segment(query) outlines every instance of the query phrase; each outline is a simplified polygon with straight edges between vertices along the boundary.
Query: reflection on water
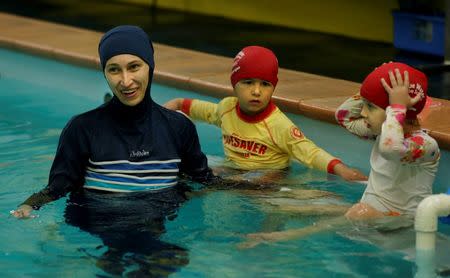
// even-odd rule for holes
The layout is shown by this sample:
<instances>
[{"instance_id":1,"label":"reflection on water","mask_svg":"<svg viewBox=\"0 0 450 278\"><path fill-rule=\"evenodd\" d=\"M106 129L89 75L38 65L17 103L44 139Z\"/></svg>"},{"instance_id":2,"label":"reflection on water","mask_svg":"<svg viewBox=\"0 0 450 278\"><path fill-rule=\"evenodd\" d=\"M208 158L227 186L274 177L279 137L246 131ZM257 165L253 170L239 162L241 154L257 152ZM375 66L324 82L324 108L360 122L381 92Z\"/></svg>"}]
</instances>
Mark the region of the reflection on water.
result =
<instances>
[{"instance_id":1,"label":"reflection on water","mask_svg":"<svg viewBox=\"0 0 450 278\"><path fill-rule=\"evenodd\" d=\"M156 193L152 192L136 193L104 193L85 190L80 193L73 193L69 198L65 212L65 218L67 223L99 237L107 249L97 260L96 265L108 273L116 275L126 274L132 276L164 277L175 271L189 262L188 251L181 247L160 240L161 234L165 232L165 219L172 220L176 217L177 209L186 199L187 187L180 185L175 188Z\"/></svg>"}]
</instances>

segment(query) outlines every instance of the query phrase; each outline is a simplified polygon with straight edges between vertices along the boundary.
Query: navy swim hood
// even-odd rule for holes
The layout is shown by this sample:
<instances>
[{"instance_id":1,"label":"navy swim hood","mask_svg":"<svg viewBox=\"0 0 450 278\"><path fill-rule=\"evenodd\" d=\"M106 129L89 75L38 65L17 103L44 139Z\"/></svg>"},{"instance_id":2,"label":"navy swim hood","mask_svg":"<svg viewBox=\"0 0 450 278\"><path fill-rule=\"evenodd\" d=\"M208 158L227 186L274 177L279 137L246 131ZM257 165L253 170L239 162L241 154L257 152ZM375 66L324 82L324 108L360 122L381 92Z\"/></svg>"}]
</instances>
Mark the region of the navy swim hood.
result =
<instances>
[{"instance_id":1,"label":"navy swim hood","mask_svg":"<svg viewBox=\"0 0 450 278\"><path fill-rule=\"evenodd\" d=\"M150 90L153 77L154 65L154 51L152 43L146 32L139 27L128 25L122 25L114 28L105 33L101 39L98 48L101 65L104 72L107 61L111 58L117 55L126 54L134 55L140 58L149 65L149 82L143 100L138 104L134 106L129 106L125 105L115 96L107 103L108 109L110 109L116 117L116 122L124 126L134 129L139 128L138 120L147 116L151 110L152 102L150 95Z\"/></svg>"},{"instance_id":2,"label":"navy swim hood","mask_svg":"<svg viewBox=\"0 0 450 278\"><path fill-rule=\"evenodd\" d=\"M107 62L111 57L122 54L131 54L139 57L147 63L151 69L151 73L154 69L154 51L152 43L149 37L145 31L139 27L130 25L121 25L123 26L118 26L110 30L104 34L100 41L98 50L102 69L104 70Z\"/></svg>"}]
</instances>

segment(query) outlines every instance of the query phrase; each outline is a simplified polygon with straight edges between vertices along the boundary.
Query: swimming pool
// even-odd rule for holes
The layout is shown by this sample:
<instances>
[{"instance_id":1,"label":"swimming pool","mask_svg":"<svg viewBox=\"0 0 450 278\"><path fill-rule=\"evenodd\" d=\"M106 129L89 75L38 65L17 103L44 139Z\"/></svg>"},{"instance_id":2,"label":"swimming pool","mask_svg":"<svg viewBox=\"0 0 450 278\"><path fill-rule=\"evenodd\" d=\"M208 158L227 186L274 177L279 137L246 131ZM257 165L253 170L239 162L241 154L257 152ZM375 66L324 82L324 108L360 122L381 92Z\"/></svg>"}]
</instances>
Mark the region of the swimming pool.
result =
<instances>
[{"instance_id":1,"label":"swimming pool","mask_svg":"<svg viewBox=\"0 0 450 278\"><path fill-rule=\"evenodd\" d=\"M99 105L103 100L103 94L109 89L100 71L77 67L20 53L0 49L0 95L1 99L0 120L0 176L1 180L0 227L0 271L3 277L29 276L34 277L89 277L106 274L96 266L96 260L105 250L100 239L65 223L64 216L66 197L45 206L38 212L39 218L22 221L12 218L8 213L32 193L42 188L47 183L48 173L61 129L71 116ZM171 275L175 277L412 277L415 267L411 257L414 253L414 234L413 230L384 234L368 229L345 227L338 230L321 233L299 240L261 245L253 249L238 250L235 245L242 241L242 236L247 233L309 225L317 221L319 217L299 217L270 210L250 198L231 191L217 191L193 198L184 203L175 219L166 222L166 233L161 237L165 241L187 249L189 263ZM295 115L289 115L303 130L306 135L331 153L367 172L371 143L360 140L344 131L340 127ZM361 185L348 183L295 164L293 178L297 178L299 185L336 192L349 202L356 202L364 189ZM220 129L200 123L198 129L203 149L209 156L221 156ZM178 96L214 99L189 92L154 84L152 88L153 99L159 104ZM433 190L437 193L447 191L449 177L450 153L443 150L438 176ZM437 247L448 266L450 262L448 249L444 246ZM445 235L450 236L450 227L441 225L439 230Z\"/></svg>"}]
</instances>

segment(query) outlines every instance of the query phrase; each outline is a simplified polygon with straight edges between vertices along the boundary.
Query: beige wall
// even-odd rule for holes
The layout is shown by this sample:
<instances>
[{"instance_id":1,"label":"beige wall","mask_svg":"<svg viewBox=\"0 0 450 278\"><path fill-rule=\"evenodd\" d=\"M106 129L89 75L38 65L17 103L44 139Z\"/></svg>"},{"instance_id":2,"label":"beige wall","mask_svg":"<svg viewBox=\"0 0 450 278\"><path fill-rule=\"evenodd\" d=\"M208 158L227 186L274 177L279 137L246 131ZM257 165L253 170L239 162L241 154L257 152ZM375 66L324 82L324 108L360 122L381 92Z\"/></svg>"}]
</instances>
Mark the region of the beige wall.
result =
<instances>
[{"instance_id":1,"label":"beige wall","mask_svg":"<svg viewBox=\"0 0 450 278\"><path fill-rule=\"evenodd\" d=\"M398 0L352 0L155 0L158 7L210 15L221 16L228 18L253 22L257 22L322 32L375 41L392 42L393 37L392 30L393 20L391 11L398 8ZM153 0L121 0L124 1L149 5Z\"/></svg>"}]
</instances>

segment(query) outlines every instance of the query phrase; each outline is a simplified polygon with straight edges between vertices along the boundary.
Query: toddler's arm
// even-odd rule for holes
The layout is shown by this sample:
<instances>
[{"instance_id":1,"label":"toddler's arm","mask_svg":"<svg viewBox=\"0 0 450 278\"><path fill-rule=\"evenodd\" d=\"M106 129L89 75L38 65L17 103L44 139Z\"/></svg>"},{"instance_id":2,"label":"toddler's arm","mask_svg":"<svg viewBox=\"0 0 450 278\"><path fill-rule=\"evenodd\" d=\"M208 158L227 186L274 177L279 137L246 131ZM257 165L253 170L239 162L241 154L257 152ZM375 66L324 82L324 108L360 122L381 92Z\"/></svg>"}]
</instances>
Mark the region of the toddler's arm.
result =
<instances>
[{"instance_id":1,"label":"toddler's arm","mask_svg":"<svg viewBox=\"0 0 450 278\"><path fill-rule=\"evenodd\" d=\"M197 120L206 122L213 125L220 126L220 119L219 104L214 103L197 99L181 98L177 98L169 101L164 104L164 107L173 110L178 110L182 112L186 115L193 120ZM227 101L227 99L225 99L220 102Z\"/></svg>"},{"instance_id":2,"label":"toddler's arm","mask_svg":"<svg viewBox=\"0 0 450 278\"><path fill-rule=\"evenodd\" d=\"M386 121L383 123L380 137L379 148L382 154L386 159L395 160L405 163L414 163L433 162L439 159L439 148L436 141L421 130L414 131L409 134L404 134L404 125L406 117L406 111L411 107L419 100L418 95L412 98L409 94L409 83L408 72L404 72L404 81L400 72L396 68L396 74L389 72L392 85L391 88L384 79L380 80L389 96L390 104L386 109Z\"/></svg>"},{"instance_id":3,"label":"toddler's arm","mask_svg":"<svg viewBox=\"0 0 450 278\"><path fill-rule=\"evenodd\" d=\"M352 133L356 135L365 139L375 139L376 135L371 132L365 119L361 117L361 113L364 102L362 98L358 93L347 100L339 106L335 113L335 117L338 123Z\"/></svg>"},{"instance_id":4,"label":"toddler's arm","mask_svg":"<svg viewBox=\"0 0 450 278\"><path fill-rule=\"evenodd\" d=\"M262 243L285 241L302 238L313 234L325 231L332 229L336 229L349 223L345 217L340 216L318 222L313 225L308 226L300 228L284 230L285 231L254 233L246 235L247 240L237 245L238 249L245 249L252 248Z\"/></svg>"},{"instance_id":5,"label":"toddler's arm","mask_svg":"<svg viewBox=\"0 0 450 278\"><path fill-rule=\"evenodd\" d=\"M286 125L288 128L281 126L276 127L275 139L279 147L304 165L330 173L335 174L349 181L359 180L367 180L367 177L359 170L348 167L340 160L334 157L326 151L304 136L300 129L291 122L289 120Z\"/></svg>"},{"instance_id":6,"label":"toddler's arm","mask_svg":"<svg viewBox=\"0 0 450 278\"><path fill-rule=\"evenodd\" d=\"M406 107L397 105L393 105L386 108L386 120L383 124L380 137L379 148L384 158L391 160L398 160L399 162L410 163L419 163L436 161L439 157L439 148L435 140L422 131L417 131L410 134L404 134L403 125L403 121L405 117Z\"/></svg>"}]
</instances>

